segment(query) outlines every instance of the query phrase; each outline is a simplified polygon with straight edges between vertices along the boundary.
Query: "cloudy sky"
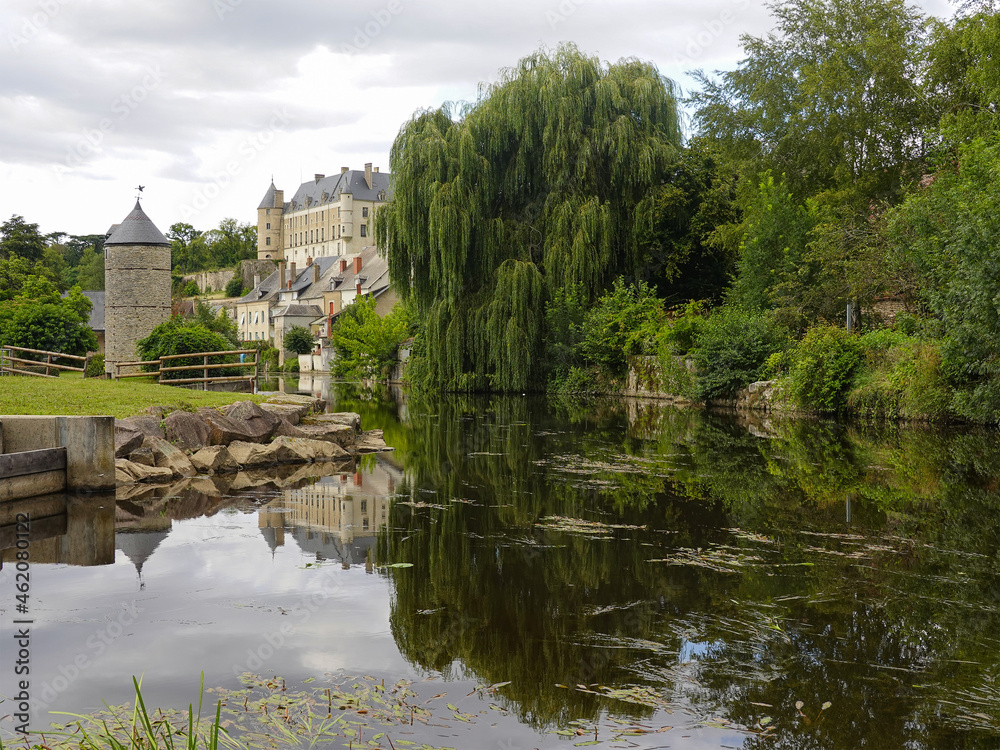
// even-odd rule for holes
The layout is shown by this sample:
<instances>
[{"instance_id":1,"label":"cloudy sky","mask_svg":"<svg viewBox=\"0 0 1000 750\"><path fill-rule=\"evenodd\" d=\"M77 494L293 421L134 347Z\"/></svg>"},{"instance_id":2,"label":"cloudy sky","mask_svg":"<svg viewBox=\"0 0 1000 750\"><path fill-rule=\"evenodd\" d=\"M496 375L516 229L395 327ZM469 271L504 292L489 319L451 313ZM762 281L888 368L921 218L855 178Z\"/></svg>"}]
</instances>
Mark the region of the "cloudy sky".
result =
<instances>
[{"instance_id":1,"label":"cloudy sky","mask_svg":"<svg viewBox=\"0 0 1000 750\"><path fill-rule=\"evenodd\" d=\"M143 206L162 231L179 220L207 230L226 217L256 222L256 207L272 179L290 195L302 180L371 162L386 171L391 144L400 127L416 110L455 100L475 100L479 83L495 79L498 70L539 48L573 40L583 51L612 62L628 55L650 61L687 91L694 85L684 72L693 68L732 69L740 57L740 34L765 34L772 24L761 0L372 0L299 0L294 3L253 0L1 0L0 25L0 221L18 213L47 232L102 233L130 212L138 184L146 185ZM919 0L925 12L948 17L948 0Z\"/></svg>"}]
</instances>

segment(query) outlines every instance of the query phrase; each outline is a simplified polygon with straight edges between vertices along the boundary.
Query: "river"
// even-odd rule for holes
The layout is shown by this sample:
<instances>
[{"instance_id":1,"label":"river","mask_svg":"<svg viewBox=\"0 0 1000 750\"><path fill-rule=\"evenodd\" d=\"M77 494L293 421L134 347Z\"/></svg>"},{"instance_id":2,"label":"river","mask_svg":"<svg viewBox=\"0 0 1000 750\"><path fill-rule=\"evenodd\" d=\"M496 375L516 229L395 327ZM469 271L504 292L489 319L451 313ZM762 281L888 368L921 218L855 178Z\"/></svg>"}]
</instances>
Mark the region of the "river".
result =
<instances>
[{"instance_id":1,"label":"river","mask_svg":"<svg viewBox=\"0 0 1000 750\"><path fill-rule=\"evenodd\" d=\"M32 729L65 720L49 711L89 712L131 700L135 675L147 704L183 708L197 699L203 673L207 702L298 696L343 719L330 746L497 748L601 747L744 748L993 748L1000 745L1000 438L995 431L846 426L832 422L751 420L636 401L553 401L537 398L375 396L319 380L299 386L330 397L332 411L359 411L365 429L382 428L393 453L365 457L353 471L306 467L268 477L197 481L167 490L70 501L61 532L32 541L31 618ZM13 550L6 550L0 580L4 640L13 617ZM13 695L13 652L3 644L3 695ZM228 725L235 736L246 729L237 717Z\"/></svg>"}]
</instances>

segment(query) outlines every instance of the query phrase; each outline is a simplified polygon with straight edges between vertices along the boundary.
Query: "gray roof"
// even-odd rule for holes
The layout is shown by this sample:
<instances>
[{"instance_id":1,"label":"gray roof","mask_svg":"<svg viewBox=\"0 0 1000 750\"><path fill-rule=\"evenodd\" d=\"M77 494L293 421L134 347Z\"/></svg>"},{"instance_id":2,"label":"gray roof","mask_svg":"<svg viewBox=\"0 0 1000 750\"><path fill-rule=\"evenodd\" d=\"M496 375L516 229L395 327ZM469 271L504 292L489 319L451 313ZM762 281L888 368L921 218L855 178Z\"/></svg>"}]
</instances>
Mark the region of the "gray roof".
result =
<instances>
[{"instance_id":1,"label":"gray roof","mask_svg":"<svg viewBox=\"0 0 1000 750\"><path fill-rule=\"evenodd\" d=\"M135 207L121 223L112 227L105 241L105 246L115 245L171 246L166 238L143 211L138 199Z\"/></svg>"},{"instance_id":2,"label":"gray roof","mask_svg":"<svg viewBox=\"0 0 1000 750\"><path fill-rule=\"evenodd\" d=\"M266 193L259 206L258 209L274 208L277 189L272 180L269 188Z\"/></svg>"},{"instance_id":3,"label":"gray roof","mask_svg":"<svg viewBox=\"0 0 1000 750\"><path fill-rule=\"evenodd\" d=\"M363 170L347 170L349 171L302 183L292 198L290 207L286 204L286 210L299 210L306 207L306 201L308 197L310 206L322 203L336 202L342 193L350 193L355 200L372 201L389 201L392 196L391 177L390 173L372 172L372 188L368 187Z\"/></svg>"},{"instance_id":4,"label":"gray roof","mask_svg":"<svg viewBox=\"0 0 1000 750\"><path fill-rule=\"evenodd\" d=\"M322 310L317 305L307 305L290 303L274 310L273 317L306 317L313 319L322 314Z\"/></svg>"},{"instance_id":5,"label":"gray roof","mask_svg":"<svg viewBox=\"0 0 1000 750\"><path fill-rule=\"evenodd\" d=\"M105 330L105 291L84 291L83 293L92 303L92 307L89 324L90 328L95 331L101 331Z\"/></svg>"}]
</instances>

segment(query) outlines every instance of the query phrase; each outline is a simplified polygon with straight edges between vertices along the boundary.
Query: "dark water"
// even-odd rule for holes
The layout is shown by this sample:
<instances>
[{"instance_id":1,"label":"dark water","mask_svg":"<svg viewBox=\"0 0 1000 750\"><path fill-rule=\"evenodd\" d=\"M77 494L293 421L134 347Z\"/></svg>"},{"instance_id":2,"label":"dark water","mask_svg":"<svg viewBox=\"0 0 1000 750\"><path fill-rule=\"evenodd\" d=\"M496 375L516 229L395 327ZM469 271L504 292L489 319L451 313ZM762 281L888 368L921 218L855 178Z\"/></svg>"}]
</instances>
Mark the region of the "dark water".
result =
<instances>
[{"instance_id":1,"label":"dark water","mask_svg":"<svg viewBox=\"0 0 1000 750\"><path fill-rule=\"evenodd\" d=\"M551 403L537 399L364 399L334 387L335 409L360 411L366 428L380 427L397 451L318 478L314 468L216 481L204 478L164 491L79 503L64 512L67 535L34 540L31 572L33 727L46 726L49 710L86 711L131 699L131 675L142 675L147 701L179 707L196 698L201 671L207 686L237 688L239 673L278 674L297 686L413 681L414 703L431 707L432 720L387 730L397 740L464 748L571 747L587 741L606 747L991 748L1000 746L1000 439L995 432L852 428L819 422L747 423L730 417L623 402ZM13 666L7 643L14 614L11 552L0 574L4 694L10 695Z\"/></svg>"}]
</instances>

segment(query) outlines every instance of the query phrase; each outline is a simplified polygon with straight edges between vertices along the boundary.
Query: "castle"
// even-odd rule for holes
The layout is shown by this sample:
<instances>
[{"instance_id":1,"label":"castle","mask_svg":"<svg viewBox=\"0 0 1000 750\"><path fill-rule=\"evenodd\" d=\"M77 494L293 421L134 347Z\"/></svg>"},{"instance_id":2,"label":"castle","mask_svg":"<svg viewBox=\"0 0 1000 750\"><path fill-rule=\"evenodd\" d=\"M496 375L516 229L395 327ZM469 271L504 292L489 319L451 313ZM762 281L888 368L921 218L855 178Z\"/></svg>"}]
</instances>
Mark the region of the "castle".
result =
<instances>
[{"instance_id":1,"label":"castle","mask_svg":"<svg viewBox=\"0 0 1000 750\"><path fill-rule=\"evenodd\" d=\"M373 220L375 211L392 198L391 176L368 163L362 172L343 167L339 175L316 174L313 180L302 183L289 203L284 202L284 192L276 188L272 182L258 208L258 259L293 263L303 269L315 258L340 256L359 253L363 247L373 244Z\"/></svg>"}]
</instances>

